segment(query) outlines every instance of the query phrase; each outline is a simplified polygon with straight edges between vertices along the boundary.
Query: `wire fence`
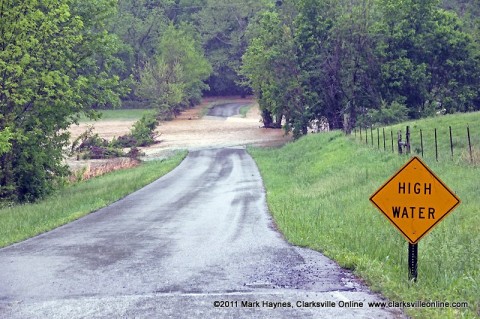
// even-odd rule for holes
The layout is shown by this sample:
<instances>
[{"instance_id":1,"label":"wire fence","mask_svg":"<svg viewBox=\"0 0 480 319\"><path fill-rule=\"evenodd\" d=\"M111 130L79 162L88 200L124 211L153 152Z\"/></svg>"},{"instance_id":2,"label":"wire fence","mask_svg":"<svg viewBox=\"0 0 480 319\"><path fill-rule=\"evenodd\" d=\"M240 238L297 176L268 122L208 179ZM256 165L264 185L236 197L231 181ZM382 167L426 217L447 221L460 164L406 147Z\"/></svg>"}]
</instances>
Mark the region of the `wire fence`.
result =
<instances>
[{"instance_id":1,"label":"wire fence","mask_svg":"<svg viewBox=\"0 0 480 319\"><path fill-rule=\"evenodd\" d=\"M465 162L475 165L480 165L480 138L478 130L473 130L468 125L465 127L452 126L436 128L422 128L406 126L404 130L403 129L371 127L367 128L358 128L354 130L354 137L360 142L380 150L401 154L414 154L426 158L435 158L436 161L450 160L458 163Z\"/></svg>"}]
</instances>

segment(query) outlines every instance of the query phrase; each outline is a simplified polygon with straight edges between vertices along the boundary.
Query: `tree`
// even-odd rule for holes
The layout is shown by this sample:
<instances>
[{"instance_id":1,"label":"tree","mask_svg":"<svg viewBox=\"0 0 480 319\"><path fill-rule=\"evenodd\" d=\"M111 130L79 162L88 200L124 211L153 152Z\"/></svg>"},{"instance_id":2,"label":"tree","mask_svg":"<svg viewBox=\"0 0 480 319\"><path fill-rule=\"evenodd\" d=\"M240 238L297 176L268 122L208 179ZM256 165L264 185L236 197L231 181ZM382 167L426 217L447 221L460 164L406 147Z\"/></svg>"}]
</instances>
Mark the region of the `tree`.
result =
<instances>
[{"instance_id":1,"label":"tree","mask_svg":"<svg viewBox=\"0 0 480 319\"><path fill-rule=\"evenodd\" d=\"M285 117L287 130L292 129L296 137L306 134L308 123L313 120L326 118L331 128L340 128L344 126L347 132L351 130L355 124L358 113L375 104L378 93L375 88L379 77L378 65L373 50L374 42L371 30L373 5L369 0L356 3L325 0L303 0L299 1L283 1L280 7L272 8L272 11L261 15L259 26L253 29L254 38L244 57L243 71L260 100L260 105L264 111L265 119Z\"/></svg>"},{"instance_id":2,"label":"tree","mask_svg":"<svg viewBox=\"0 0 480 319\"><path fill-rule=\"evenodd\" d=\"M382 17L378 25L378 32L383 38L378 47L378 54L382 63L382 93L387 102L395 101L406 104L409 109L409 117L415 118L432 113L439 108L446 109L447 112L464 111L475 108L474 100L478 93L479 74L478 69L479 61L472 37L462 30L462 26L456 14L439 9L437 0L421 1L407 1L379 0L379 6L382 11Z\"/></svg>"},{"instance_id":3,"label":"tree","mask_svg":"<svg viewBox=\"0 0 480 319\"><path fill-rule=\"evenodd\" d=\"M266 7L267 0L246 0L242 2L234 0L204 0L202 4L202 10L192 16L196 29L200 35L206 56L213 67L213 72L207 82L211 89L212 94L217 95L245 94L249 91L240 86L241 79L237 73L241 64L241 58L245 51L248 43L245 33L248 26L254 18L257 13Z\"/></svg>"},{"instance_id":4,"label":"tree","mask_svg":"<svg viewBox=\"0 0 480 319\"><path fill-rule=\"evenodd\" d=\"M12 135L10 130L8 127L3 130L3 131L0 132L0 156L7 152L11 149L11 145L10 140L12 139Z\"/></svg>"},{"instance_id":5,"label":"tree","mask_svg":"<svg viewBox=\"0 0 480 319\"><path fill-rule=\"evenodd\" d=\"M133 100L137 99L135 83L139 81L141 71L157 52L157 47L160 37L164 30L168 25L168 19L166 15L166 9L172 3L163 1L137 0L119 0L117 13L109 19L109 31L117 35L121 41L117 55L124 63L122 67L115 70L118 75L123 79L128 79L131 75L133 78L129 98Z\"/></svg>"},{"instance_id":6,"label":"tree","mask_svg":"<svg viewBox=\"0 0 480 319\"><path fill-rule=\"evenodd\" d=\"M359 117L364 124L375 122L388 122L405 118L406 109L411 119L431 114L441 108L449 112L475 110L479 108L480 95L479 46L475 39L462 29L462 24L455 13L441 10L437 0L414 1L376 0L342 1L322 0L284 0L259 15L259 23L252 28L252 40L244 56L242 72L259 99L266 125L277 119L285 118L287 130L293 129L295 137L305 133L308 122L312 120L326 118L331 128L343 128L348 133L354 128Z\"/></svg>"},{"instance_id":7,"label":"tree","mask_svg":"<svg viewBox=\"0 0 480 319\"><path fill-rule=\"evenodd\" d=\"M243 58L243 65L240 73L246 77L246 83L251 86L259 102L265 127L281 127L281 122L285 121L285 131L293 131L296 138L307 132L308 121L311 117L311 110L306 102L304 93L302 72L298 49L295 40L296 29L293 22L297 11L293 2L283 2L281 8L273 7L261 14L258 23L251 26L250 34L253 38Z\"/></svg>"},{"instance_id":8,"label":"tree","mask_svg":"<svg viewBox=\"0 0 480 319\"><path fill-rule=\"evenodd\" d=\"M109 75L109 69L115 61L110 58L115 49L116 39L101 29L103 19L112 13L115 7L115 1L109 0L79 0L43 1L25 0L20 3L12 0L5 0L1 2L0 21L0 111L0 130L4 140L7 135L7 145L0 157L0 198L4 199L25 201L37 199L49 193L63 175L67 174L67 169L63 164L63 149L68 143L68 134L66 130L82 111L92 118L96 115L91 109L93 104L118 103L118 96L123 92L118 77Z\"/></svg>"},{"instance_id":9,"label":"tree","mask_svg":"<svg viewBox=\"0 0 480 319\"><path fill-rule=\"evenodd\" d=\"M193 37L189 32L187 26L175 27L172 23L164 32L159 42L157 50L158 54L151 62L147 63L140 76L139 88L138 92L141 96L150 101L153 106L158 107L160 112L167 117L174 115L184 108L199 102L201 97L202 91L207 88L203 81L211 74L211 67L196 43Z\"/></svg>"}]
</instances>

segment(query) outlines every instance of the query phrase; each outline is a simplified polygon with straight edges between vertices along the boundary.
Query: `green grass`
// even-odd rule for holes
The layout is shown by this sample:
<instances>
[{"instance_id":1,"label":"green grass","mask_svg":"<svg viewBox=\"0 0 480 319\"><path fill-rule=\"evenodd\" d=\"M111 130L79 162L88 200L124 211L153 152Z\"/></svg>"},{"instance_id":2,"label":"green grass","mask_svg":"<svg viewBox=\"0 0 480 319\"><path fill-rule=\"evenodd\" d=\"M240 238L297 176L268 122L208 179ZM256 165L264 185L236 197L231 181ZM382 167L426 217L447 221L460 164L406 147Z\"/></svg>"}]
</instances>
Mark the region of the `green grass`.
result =
<instances>
[{"instance_id":1,"label":"green grass","mask_svg":"<svg viewBox=\"0 0 480 319\"><path fill-rule=\"evenodd\" d=\"M170 171L178 165L186 155L186 152L179 152L170 158L160 161L151 161L143 163L136 168L116 171L102 176L68 186L46 199L37 203L21 205L0 209L0 248L26 239L50 230L79 218L108 205L118 200L152 182Z\"/></svg>"},{"instance_id":2,"label":"green grass","mask_svg":"<svg viewBox=\"0 0 480 319\"><path fill-rule=\"evenodd\" d=\"M104 120L137 121L145 114L152 114L157 111L153 109L117 109L113 110L101 110L99 111L102 115L99 121ZM83 116L82 116L79 122L86 122L91 121Z\"/></svg>"},{"instance_id":3,"label":"green grass","mask_svg":"<svg viewBox=\"0 0 480 319\"><path fill-rule=\"evenodd\" d=\"M473 157L475 163L480 164L480 111L473 113L469 113L441 116L407 122L385 128L386 142L386 149L391 152L391 132L393 132L394 146L395 152L397 149L397 134L401 129L403 137L402 140L405 141L406 125L410 126L411 134L411 150L412 154L421 156L422 152L420 129L422 130L423 138L423 157L427 159L432 159L436 160L435 137L435 128L437 131L438 157L439 161L467 162L471 161L468 141L467 126L469 126ZM363 129L361 139L358 129L356 135L358 142L366 143L365 132ZM374 147L378 147L377 129L373 129L373 143ZM380 138L380 148L384 149L383 138L383 127L379 129ZM452 157L450 145L450 132L449 127L452 127L453 157ZM367 135L368 144L372 144L371 130L368 130Z\"/></svg>"},{"instance_id":4,"label":"green grass","mask_svg":"<svg viewBox=\"0 0 480 319\"><path fill-rule=\"evenodd\" d=\"M297 245L313 248L336 260L344 267L352 269L368 283L373 290L380 291L394 301L468 301L469 309L406 309L407 313L415 318L475 318L480 315L480 198L477 193L480 183L480 167L461 162L455 164L450 161L437 162L431 158L426 158L425 162L448 186L456 192L462 201L461 205L447 217L419 242L419 277L416 285L408 281L408 245L405 239L369 201L369 197L407 161L408 157L376 150L338 132L332 132L307 136L280 149L248 149L258 164L264 180L269 208L279 228L289 241ZM452 116L452 123L458 120L461 125L462 120ZM467 120L472 120L469 116L460 115Z\"/></svg>"}]
</instances>

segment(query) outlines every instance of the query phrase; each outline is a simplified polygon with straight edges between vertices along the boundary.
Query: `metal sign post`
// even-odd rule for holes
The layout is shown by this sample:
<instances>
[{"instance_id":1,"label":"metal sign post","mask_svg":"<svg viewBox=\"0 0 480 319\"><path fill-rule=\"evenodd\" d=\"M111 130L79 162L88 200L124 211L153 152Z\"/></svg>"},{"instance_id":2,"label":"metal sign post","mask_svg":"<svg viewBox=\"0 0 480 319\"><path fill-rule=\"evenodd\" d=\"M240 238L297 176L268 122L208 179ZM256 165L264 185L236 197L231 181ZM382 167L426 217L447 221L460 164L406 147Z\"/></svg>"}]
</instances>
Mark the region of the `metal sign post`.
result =
<instances>
[{"instance_id":1,"label":"metal sign post","mask_svg":"<svg viewBox=\"0 0 480 319\"><path fill-rule=\"evenodd\" d=\"M413 280L415 282L417 281L418 273L417 267L418 263L418 244L413 244L409 243L408 252L409 275L409 281Z\"/></svg>"},{"instance_id":2,"label":"metal sign post","mask_svg":"<svg viewBox=\"0 0 480 319\"><path fill-rule=\"evenodd\" d=\"M454 209L459 205L460 201L456 195L417 157L413 157L396 173L370 197L370 200L401 233L409 243L408 259L409 267L409 279L416 281L418 273L417 269L418 259L418 241L430 231Z\"/></svg>"}]
</instances>

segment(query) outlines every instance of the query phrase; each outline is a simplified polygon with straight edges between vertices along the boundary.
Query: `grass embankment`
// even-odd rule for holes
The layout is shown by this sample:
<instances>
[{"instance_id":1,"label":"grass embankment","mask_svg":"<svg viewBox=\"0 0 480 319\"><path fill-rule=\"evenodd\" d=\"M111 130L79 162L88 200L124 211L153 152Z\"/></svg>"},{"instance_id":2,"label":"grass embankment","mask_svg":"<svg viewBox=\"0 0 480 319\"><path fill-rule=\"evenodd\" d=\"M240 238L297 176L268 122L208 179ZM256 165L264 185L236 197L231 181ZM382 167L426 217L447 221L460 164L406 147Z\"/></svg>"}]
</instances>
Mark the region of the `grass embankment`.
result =
<instances>
[{"instance_id":1,"label":"grass embankment","mask_svg":"<svg viewBox=\"0 0 480 319\"><path fill-rule=\"evenodd\" d=\"M480 164L480 112L468 113L444 116L439 116L431 118L407 122L385 128L386 150L392 152L391 138L393 132L394 151L397 152L397 135L398 131L402 131L403 141L405 141L406 126L410 126L411 136L411 152L416 155L422 156L422 143L421 136L423 136L423 158L434 160L438 156L438 161L452 161L456 163L463 162L471 162L467 130L467 125L470 129L470 139L472 147L473 163ZM380 149L384 150L383 133L383 127L378 130L373 129L373 146L378 149L378 140L380 140ZM362 138L358 129L356 135L356 139L362 143L372 145L372 133L369 129L365 137L365 130L362 130ZM437 153L435 146L435 128L437 131ZM452 142L450 139L450 126L452 131ZM451 150L451 142L453 146L453 158Z\"/></svg>"},{"instance_id":2,"label":"grass embankment","mask_svg":"<svg viewBox=\"0 0 480 319\"><path fill-rule=\"evenodd\" d=\"M172 170L183 160L187 153L186 151L177 153L170 158L160 161L154 161L146 162L135 168L117 171L95 178L65 187L52 196L37 203L21 205L0 209L0 248L53 229L57 227L77 219L116 201L152 182Z\"/></svg>"},{"instance_id":3,"label":"grass embankment","mask_svg":"<svg viewBox=\"0 0 480 319\"><path fill-rule=\"evenodd\" d=\"M407 313L416 318L474 318L480 315L480 198L478 194L480 183L480 167L460 162L455 164L450 161L437 162L430 157L424 159L427 164L462 200L462 204L419 242L419 277L416 285L408 281L407 251L408 245L405 239L369 201L370 196L407 161L407 157L376 150L344 136L340 131L307 136L280 149L249 149L261 171L267 192L268 206L280 229L289 241L297 245L313 248L338 261L343 267L354 269L374 290L379 291L394 301L442 301L455 302L468 301L469 309L406 309ZM480 127L479 122L470 122L471 126ZM457 116L443 118L458 121ZM419 121L416 125L427 125L428 123Z\"/></svg>"}]
</instances>

